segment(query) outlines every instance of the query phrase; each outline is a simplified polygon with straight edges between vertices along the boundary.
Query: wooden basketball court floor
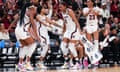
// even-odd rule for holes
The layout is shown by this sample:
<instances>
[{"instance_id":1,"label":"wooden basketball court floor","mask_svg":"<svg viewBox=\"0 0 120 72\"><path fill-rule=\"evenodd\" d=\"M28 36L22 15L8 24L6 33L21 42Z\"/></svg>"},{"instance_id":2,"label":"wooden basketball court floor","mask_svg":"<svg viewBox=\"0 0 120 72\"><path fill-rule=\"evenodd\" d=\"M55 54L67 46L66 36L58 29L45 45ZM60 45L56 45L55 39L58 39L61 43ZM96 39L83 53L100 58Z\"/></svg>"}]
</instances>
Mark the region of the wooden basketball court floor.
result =
<instances>
[{"instance_id":1,"label":"wooden basketball court floor","mask_svg":"<svg viewBox=\"0 0 120 72\"><path fill-rule=\"evenodd\" d=\"M111 67L107 68L101 68L91 69L87 69L75 70L45 70L33 71L36 72L120 72L120 67Z\"/></svg>"},{"instance_id":2,"label":"wooden basketball court floor","mask_svg":"<svg viewBox=\"0 0 120 72\"><path fill-rule=\"evenodd\" d=\"M96 68L92 69L87 69L73 70L69 70L65 69L64 71L64 69L60 70L61 69L51 70L42 70L28 71L25 72L120 72L120 67L116 66L117 67L110 67L102 68L98 68L94 69ZM0 71L1 72L18 72L20 71L16 71L12 69L6 69L8 70L4 70Z\"/></svg>"}]
</instances>

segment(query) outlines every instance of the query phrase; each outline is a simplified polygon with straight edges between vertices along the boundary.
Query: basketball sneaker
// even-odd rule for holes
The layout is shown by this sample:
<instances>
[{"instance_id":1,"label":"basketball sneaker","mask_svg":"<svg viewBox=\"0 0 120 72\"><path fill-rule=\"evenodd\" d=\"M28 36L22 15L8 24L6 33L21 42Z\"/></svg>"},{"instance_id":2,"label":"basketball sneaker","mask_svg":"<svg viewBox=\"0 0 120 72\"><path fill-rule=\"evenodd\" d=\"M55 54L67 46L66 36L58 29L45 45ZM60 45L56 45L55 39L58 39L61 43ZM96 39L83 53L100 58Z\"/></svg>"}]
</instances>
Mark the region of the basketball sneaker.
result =
<instances>
[{"instance_id":1,"label":"basketball sneaker","mask_svg":"<svg viewBox=\"0 0 120 72\"><path fill-rule=\"evenodd\" d=\"M18 71L25 72L26 72L26 70L24 66L25 65L18 63L20 64L15 65L15 67Z\"/></svg>"},{"instance_id":2,"label":"basketball sneaker","mask_svg":"<svg viewBox=\"0 0 120 72\"><path fill-rule=\"evenodd\" d=\"M43 69L47 69L46 65L45 67L43 63L39 63L37 64L38 68Z\"/></svg>"},{"instance_id":3,"label":"basketball sneaker","mask_svg":"<svg viewBox=\"0 0 120 72\"><path fill-rule=\"evenodd\" d=\"M31 62L27 62L25 65L26 70L31 71L33 71L34 70L30 63Z\"/></svg>"},{"instance_id":4,"label":"basketball sneaker","mask_svg":"<svg viewBox=\"0 0 120 72\"><path fill-rule=\"evenodd\" d=\"M80 64L78 62L70 69L76 69L74 70L79 69L80 69Z\"/></svg>"},{"instance_id":5,"label":"basketball sneaker","mask_svg":"<svg viewBox=\"0 0 120 72\"><path fill-rule=\"evenodd\" d=\"M88 62L88 61L89 60L85 59L83 61L84 68L88 68L88 64L89 66Z\"/></svg>"},{"instance_id":6,"label":"basketball sneaker","mask_svg":"<svg viewBox=\"0 0 120 72\"><path fill-rule=\"evenodd\" d=\"M67 62L66 61L62 67L60 68L65 69L69 68L69 63Z\"/></svg>"}]
</instances>

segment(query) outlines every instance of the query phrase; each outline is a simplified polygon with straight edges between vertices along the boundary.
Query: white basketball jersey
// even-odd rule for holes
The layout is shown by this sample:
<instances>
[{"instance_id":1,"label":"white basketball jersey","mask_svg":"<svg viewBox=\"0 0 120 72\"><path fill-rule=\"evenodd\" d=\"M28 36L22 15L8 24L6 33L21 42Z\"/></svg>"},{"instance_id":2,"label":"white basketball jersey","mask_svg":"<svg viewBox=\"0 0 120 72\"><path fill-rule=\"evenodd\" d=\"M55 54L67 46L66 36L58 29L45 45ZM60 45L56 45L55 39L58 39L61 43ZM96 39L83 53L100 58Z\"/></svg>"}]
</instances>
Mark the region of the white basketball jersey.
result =
<instances>
[{"instance_id":1,"label":"white basketball jersey","mask_svg":"<svg viewBox=\"0 0 120 72\"><path fill-rule=\"evenodd\" d=\"M28 31L28 29L30 26L30 21L28 16L26 15L25 14L24 21L23 23L25 23L20 26L20 19L17 23L17 27L22 29L26 31Z\"/></svg>"},{"instance_id":2,"label":"white basketball jersey","mask_svg":"<svg viewBox=\"0 0 120 72\"><path fill-rule=\"evenodd\" d=\"M52 32L56 34L61 35L63 34L63 31L64 23L62 19L60 19L56 21L52 20L63 28L58 27L54 25L52 25Z\"/></svg>"},{"instance_id":3,"label":"white basketball jersey","mask_svg":"<svg viewBox=\"0 0 120 72\"><path fill-rule=\"evenodd\" d=\"M37 26L41 28L41 29L45 31L46 29L47 31L47 27L43 24L42 25L39 21L39 23L37 23ZM46 23L46 16L44 14L43 16L39 15L38 16L40 20L41 21L45 23Z\"/></svg>"},{"instance_id":4,"label":"white basketball jersey","mask_svg":"<svg viewBox=\"0 0 120 72\"><path fill-rule=\"evenodd\" d=\"M86 15L86 25L97 25L98 23L98 21L97 16L91 13L89 13L87 17ZM89 12L89 8L87 7L83 9L83 13L85 14ZM100 13L101 12L100 9L101 8L95 7L94 6L93 10Z\"/></svg>"},{"instance_id":5,"label":"white basketball jersey","mask_svg":"<svg viewBox=\"0 0 120 72\"><path fill-rule=\"evenodd\" d=\"M68 12L69 8L68 10L67 8L66 13L62 13L62 15L64 19L66 26L66 30L69 30L77 28L76 27L76 25L70 16L69 16Z\"/></svg>"}]
</instances>

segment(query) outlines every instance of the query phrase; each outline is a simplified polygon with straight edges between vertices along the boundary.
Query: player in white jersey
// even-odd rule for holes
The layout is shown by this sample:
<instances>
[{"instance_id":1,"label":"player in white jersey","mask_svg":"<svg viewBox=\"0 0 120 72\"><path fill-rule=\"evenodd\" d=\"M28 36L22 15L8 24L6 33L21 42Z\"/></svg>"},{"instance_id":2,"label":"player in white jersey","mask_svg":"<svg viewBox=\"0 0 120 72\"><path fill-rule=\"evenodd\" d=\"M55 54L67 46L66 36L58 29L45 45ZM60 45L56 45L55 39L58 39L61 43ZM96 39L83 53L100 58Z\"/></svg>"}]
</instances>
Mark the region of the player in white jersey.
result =
<instances>
[{"instance_id":1,"label":"player in white jersey","mask_svg":"<svg viewBox=\"0 0 120 72\"><path fill-rule=\"evenodd\" d=\"M40 45L41 45L43 49L42 48L40 59L40 63L38 64L40 68L46 68L43 64L43 62L49 48L50 43L50 39L48 34L48 30L47 27L51 27L50 24L54 24L56 23L52 22L53 21L49 19L46 14L50 15L48 13L48 9L46 7L42 6L38 6L37 10L38 14L36 17L37 23L37 30L40 40L41 40Z\"/></svg>"},{"instance_id":2,"label":"player in white jersey","mask_svg":"<svg viewBox=\"0 0 120 72\"><path fill-rule=\"evenodd\" d=\"M23 64L23 60L26 55L26 59L27 65L29 65L29 67L27 67L27 69L32 70L33 70L33 69L30 63L30 59L32 55L33 51L34 52L36 45L36 44L32 36L31 36L29 31L30 27L32 27L34 31L35 35L37 35L37 32L35 30L35 24L33 22L33 18L36 13L36 7L32 6L32 4L30 3L26 3L24 6L24 7L21 12L20 17L17 24L15 31L16 36L18 41L20 42L21 46L19 54L19 62L17 66L20 71L25 71L24 65Z\"/></svg>"},{"instance_id":3,"label":"player in white jersey","mask_svg":"<svg viewBox=\"0 0 120 72\"><path fill-rule=\"evenodd\" d=\"M75 48L75 44L76 40L75 40L73 35L77 32L77 28L80 34L80 27L78 22L73 11L71 9L67 8L67 7L66 3L62 2L61 2L59 6L59 8L62 14L64 22L65 22L65 31L63 37L62 43L61 44L61 48L63 52L63 54L65 58L65 64L61 67L63 68L68 64L67 59L68 61L67 53L68 55L68 49L69 49L75 58L76 62L75 66L74 67L78 66L78 59L79 61L78 56Z\"/></svg>"},{"instance_id":4,"label":"player in white jersey","mask_svg":"<svg viewBox=\"0 0 120 72\"><path fill-rule=\"evenodd\" d=\"M36 20L39 21L35 24L37 24L37 31L39 36L41 40L40 45L41 45L43 49L42 48L40 59L40 63L38 63L38 66L41 68L45 68L44 64L43 63L45 57L49 48L50 41L48 33L48 29L46 28L49 26L49 22L48 24L46 20L47 16L46 15L48 11L47 12L47 8L40 6L37 8L38 15L37 13Z\"/></svg>"},{"instance_id":5,"label":"player in white jersey","mask_svg":"<svg viewBox=\"0 0 120 72\"><path fill-rule=\"evenodd\" d=\"M97 16L101 14L101 12L99 8L98 7L94 7L93 3L94 5L94 0L87 0L87 6L89 6L83 9L83 13L86 18L86 35L89 41L92 41L90 42L94 43L95 51L98 50L98 20ZM93 34L93 39L92 37Z\"/></svg>"}]
</instances>

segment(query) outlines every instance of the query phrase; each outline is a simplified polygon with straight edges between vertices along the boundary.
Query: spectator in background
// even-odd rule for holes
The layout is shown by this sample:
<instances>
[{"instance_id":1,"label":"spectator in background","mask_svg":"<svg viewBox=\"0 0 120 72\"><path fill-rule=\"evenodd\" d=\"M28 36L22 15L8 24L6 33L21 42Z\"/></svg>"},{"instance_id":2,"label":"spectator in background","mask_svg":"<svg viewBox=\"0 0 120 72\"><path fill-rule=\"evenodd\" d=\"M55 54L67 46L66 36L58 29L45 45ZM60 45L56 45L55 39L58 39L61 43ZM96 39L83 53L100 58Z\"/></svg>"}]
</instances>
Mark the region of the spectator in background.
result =
<instances>
[{"instance_id":1,"label":"spectator in background","mask_svg":"<svg viewBox=\"0 0 120 72\"><path fill-rule=\"evenodd\" d=\"M101 3L106 3L106 6L109 11L110 9L110 5L112 2L112 0L101 0Z\"/></svg>"},{"instance_id":2,"label":"spectator in background","mask_svg":"<svg viewBox=\"0 0 120 72\"><path fill-rule=\"evenodd\" d=\"M81 28L83 31L83 27L85 26L86 19L83 14L82 8L78 9L76 12L76 16L79 22Z\"/></svg>"},{"instance_id":3,"label":"spectator in background","mask_svg":"<svg viewBox=\"0 0 120 72\"><path fill-rule=\"evenodd\" d=\"M120 22L118 25L117 31L117 35L120 39Z\"/></svg>"},{"instance_id":4,"label":"spectator in background","mask_svg":"<svg viewBox=\"0 0 120 72\"><path fill-rule=\"evenodd\" d=\"M77 1L78 0L72 0L72 7L73 11L77 11L75 10L79 9L79 7Z\"/></svg>"},{"instance_id":5,"label":"spectator in background","mask_svg":"<svg viewBox=\"0 0 120 72\"><path fill-rule=\"evenodd\" d=\"M101 51L103 55L103 59L102 59L105 63L105 60L108 60L109 58L108 54L109 50L108 47L109 43L108 40L110 32L110 25L109 24L105 24L105 28L100 31L99 34L99 43L100 49L103 51Z\"/></svg>"},{"instance_id":6,"label":"spectator in background","mask_svg":"<svg viewBox=\"0 0 120 72\"><path fill-rule=\"evenodd\" d=\"M59 1L57 0L52 0L53 10L54 13L57 13L59 8Z\"/></svg>"},{"instance_id":7,"label":"spectator in background","mask_svg":"<svg viewBox=\"0 0 120 72\"><path fill-rule=\"evenodd\" d=\"M101 0L95 0L95 6L100 7L101 7Z\"/></svg>"},{"instance_id":8,"label":"spectator in background","mask_svg":"<svg viewBox=\"0 0 120 72\"><path fill-rule=\"evenodd\" d=\"M110 28L110 32L111 30L110 35L109 41L110 49L110 50L113 54L113 58L112 58L114 62L118 62L119 60L119 56L118 58L119 54L118 56L120 50L119 46L120 48L120 40L117 36L117 32L116 27L115 28L114 26Z\"/></svg>"},{"instance_id":9,"label":"spectator in background","mask_svg":"<svg viewBox=\"0 0 120 72\"><path fill-rule=\"evenodd\" d=\"M106 3L102 3L102 7L103 11L102 15L103 17L103 23L107 23L105 22L109 19L110 15L110 12L107 8L107 4Z\"/></svg>"},{"instance_id":10,"label":"spectator in background","mask_svg":"<svg viewBox=\"0 0 120 72\"><path fill-rule=\"evenodd\" d=\"M118 17L115 17L111 26L111 27L115 27L117 31L117 36L120 37L120 23Z\"/></svg>"},{"instance_id":11,"label":"spectator in background","mask_svg":"<svg viewBox=\"0 0 120 72\"><path fill-rule=\"evenodd\" d=\"M108 20L108 24L111 26L113 22L114 18L113 19L113 15L110 15L110 18Z\"/></svg>"},{"instance_id":12,"label":"spectator in background","mask_svg":"<svg viewBox=\"0 0 120 72\"><path fill-rule=\"evenodd\" d=\"M116 27L117 28L119 24L119 20L118 17L115 17L111 26L114 27Z\"/></svg>"},{"instance_id":13,"label":"spectator in background","mask_svg":"<svg viewBox=\"0 0 120 72\"><path fill-rule=\"evenodd\" d=\"M4 32L5 28L4 24L2 20L2 15L0 15L0 40L4 39L7 40L9 39L9 34Z\"/></svg>"},{"instance_id":14,"label":"spectator in background","mask_svg":"<svg viewBox=\"0 0 120 72\"><path fill-rule=\"evenodd\" d=\"M7 30L9 29L9 27L14 19L14 14L15 16L17 12L18 14L20 10L19 9L20 4L19 6L20 3L18 0L18 2L14 0L8 0L6 1L6 5L5 12L6 10L5 16L3 20L3 21L5 25L5 29ZM12 29L11 27L9 31L8 31L9 33L10 39L12 42L16 42L16 39L14 31L16 26L14 26L16 25L12 26Z\"/></svg>"},{"instance_id":15,"label":"spectator in background","mask_svg":"<svg viewBox=\"0 0 120 72\"><path fill-rule=\"evenodd\" d=\"M3 1L1 0L0 1L0 6L3 5Z\"/></svg>"},{"instance_id":16,"label":"spectator in background","mask_svg":"<svg viewBox=\"0 0 120 72\"><path fill-rule=\"evenodd\" d=\"M119 1L117 0L113 0L111 4L111 6L110 11L113 16L116 17L118 16L119 9L118 8Z\"/></svg>"},{"instance_id":17,"label":"spectator in background","mask_svg":"<svg viewBox=\"0 0 120 72\"><path fill-rule=\"evenodd\" d=\"M83 6L83 0L75 0L77 3L79 8L82 8Z\"/></svg>"}]
</instances>

